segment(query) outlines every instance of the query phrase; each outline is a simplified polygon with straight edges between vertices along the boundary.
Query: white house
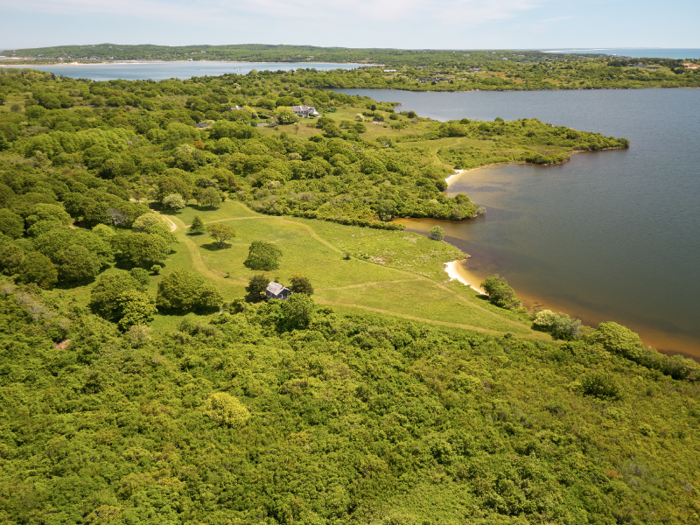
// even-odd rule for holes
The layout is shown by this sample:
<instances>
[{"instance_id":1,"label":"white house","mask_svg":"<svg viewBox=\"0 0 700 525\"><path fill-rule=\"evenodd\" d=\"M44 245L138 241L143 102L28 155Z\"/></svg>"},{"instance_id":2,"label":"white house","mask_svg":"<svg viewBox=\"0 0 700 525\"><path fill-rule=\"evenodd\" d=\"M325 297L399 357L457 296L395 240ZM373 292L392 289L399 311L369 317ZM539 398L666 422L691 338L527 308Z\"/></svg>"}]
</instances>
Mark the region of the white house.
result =
<instances>
[{"instance_id":1,"label":"white house","mask_svg":"<svg viewBox=\"0 0 700 525\"><path fill-rule=\"evenodd\" d=\"M294 114L304 118L321 116L314 107L304 106L292 106L291 109L293 110Z\"/></svg>"}]
</instances>

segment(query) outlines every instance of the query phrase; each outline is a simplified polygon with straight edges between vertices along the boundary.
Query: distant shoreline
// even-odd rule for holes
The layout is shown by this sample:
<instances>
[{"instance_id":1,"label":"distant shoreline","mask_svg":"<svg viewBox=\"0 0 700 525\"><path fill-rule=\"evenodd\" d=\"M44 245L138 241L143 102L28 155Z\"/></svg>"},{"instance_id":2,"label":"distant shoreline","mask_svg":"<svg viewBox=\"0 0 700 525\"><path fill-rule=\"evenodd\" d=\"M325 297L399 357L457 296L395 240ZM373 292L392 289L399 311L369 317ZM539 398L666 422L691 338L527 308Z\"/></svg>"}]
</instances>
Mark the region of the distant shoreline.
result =
<instances>
[{"instance_id":1,"label":"distant shoreline","mask_svg":"<svg viewBox=\"0 0 700 525\"><path fill-rule=\"evenodd\" d=\"M21 58L3 57L9 61L13 61L14 63L6 63L0 62L0 67L19 67L42 66L93 66L116 65L141 65L158 64L177 63L198 64L202 63L207 64L248 64L252 65L259 64L307 64L311 65L315 64L332 65L369 66L376 66L374 64L339 62L276 62L274 61L262 62L239 61L221 60L133 60L90 62L41 62L25 61Z\"/></svg>"}]
</instances>

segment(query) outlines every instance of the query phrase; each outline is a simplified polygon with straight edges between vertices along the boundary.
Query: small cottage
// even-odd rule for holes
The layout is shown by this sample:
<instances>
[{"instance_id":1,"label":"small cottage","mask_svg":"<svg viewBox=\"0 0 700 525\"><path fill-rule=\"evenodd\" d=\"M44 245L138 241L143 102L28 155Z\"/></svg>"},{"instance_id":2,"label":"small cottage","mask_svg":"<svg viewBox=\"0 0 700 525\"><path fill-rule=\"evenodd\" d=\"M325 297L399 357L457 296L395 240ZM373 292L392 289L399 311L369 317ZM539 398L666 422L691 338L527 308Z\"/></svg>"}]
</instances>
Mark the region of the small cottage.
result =
<instances>
[{"instance_id":1,"label":"small cottage","mask_svg":"<svg viewBox=\"0 0 700 525\"><path fill-rule=\"evenodd\" d=\"M290 296L292 292L287 288L280 284L276 282L270 282L266 289L266 300L275 299L282 300L286 300Z\"/></svg>"}]
</instances>

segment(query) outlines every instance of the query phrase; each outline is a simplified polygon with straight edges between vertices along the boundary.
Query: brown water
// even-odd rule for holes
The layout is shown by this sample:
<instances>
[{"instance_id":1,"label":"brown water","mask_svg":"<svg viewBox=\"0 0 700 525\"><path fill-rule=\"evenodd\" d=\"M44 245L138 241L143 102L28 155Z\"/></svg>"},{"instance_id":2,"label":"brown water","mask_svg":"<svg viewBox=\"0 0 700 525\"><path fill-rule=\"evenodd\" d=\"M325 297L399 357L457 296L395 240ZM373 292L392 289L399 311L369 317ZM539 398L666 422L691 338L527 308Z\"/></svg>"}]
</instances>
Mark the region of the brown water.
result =
<instances>
[{"instance_id":1,"label":"brown water","mask_svg":"<svg viewBox=\"0 0 700 525\"><path fill-rule=\"evenodd\" d=\"M671 353L679 352L700 357L696 318L692 314L683 319L688 302L678 302L667 287L672 286L677 277L657 276L655 264L672 254L653 244L654 232L649 230L646 242L639 242L623 230L623 210L608 210L607 220L584 196L602 181L586 179L570 180L588 171L603 173L611 158L628 154L623 151L575 155L571 162L561 166L543 167L524 165L507 165L468 171L451 181L447 194L467 193L476 202L487 207L487 215L468 221L400 220L408 229L425 233L437 223L445 230L446 240L472 256L462 264L461 273L471 283L477 285L487 276L497 273L507 278L527 307L541 307L569 313L594 326L603 321L614 320L640 333L645 343ZM664 315L656 314L662 306Z\"/></svg>"}]
</instances>

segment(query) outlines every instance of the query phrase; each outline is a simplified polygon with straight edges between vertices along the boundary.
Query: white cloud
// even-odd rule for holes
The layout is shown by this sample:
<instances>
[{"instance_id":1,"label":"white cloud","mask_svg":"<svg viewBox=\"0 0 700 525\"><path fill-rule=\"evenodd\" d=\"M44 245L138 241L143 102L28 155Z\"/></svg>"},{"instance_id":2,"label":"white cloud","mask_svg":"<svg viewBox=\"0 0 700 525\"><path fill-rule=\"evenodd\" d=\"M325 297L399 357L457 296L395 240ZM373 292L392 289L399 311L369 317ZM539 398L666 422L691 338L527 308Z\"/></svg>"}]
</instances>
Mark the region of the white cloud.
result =
<instances>
[{"instance_id":1,"label":"white cloud","mask_svg":"<svg viewBox=\"0 0 700 525\"><path fill-rule=\"evenodd\" d=\"M221 13L216 7L209 7L203 10L195 7L185 6L170 2L162 2L150 0L121 0L117 2L101 0L25 0L18 2L11 0L0 0L0 9L41 14L45 13L70 15L75 14L85 15L90 14L115 15L126 17L147 19L170 20L185 22L199 22L216 21Z\"/></svg>"},{"instance_id":2,"label":"white cloud","mask_svg":"<svg viewBox=\"0 0 700 525\"><path fill-rule=\"evenodd\" d=\"M266 18L256 23L285 19L306 25L301 26L303 30L312 30L314 24L337 24L340 32L346 32L352 24L357 24L358 28L399 21L417 23L426 23L426 30L434 32L435 24L457 26L517 17L522 12L540 7L536 0L443 0L430 2L426 0L362 0L335 2L324 0L256 0L249 2L218 0L204 0L185 4L172 1L145 0L34 0L0 0L0 10L38 13L115 15L137 19L186 22L193 25L206 24L218 25L257 18Z\"/></svg>"}]
</instances>

